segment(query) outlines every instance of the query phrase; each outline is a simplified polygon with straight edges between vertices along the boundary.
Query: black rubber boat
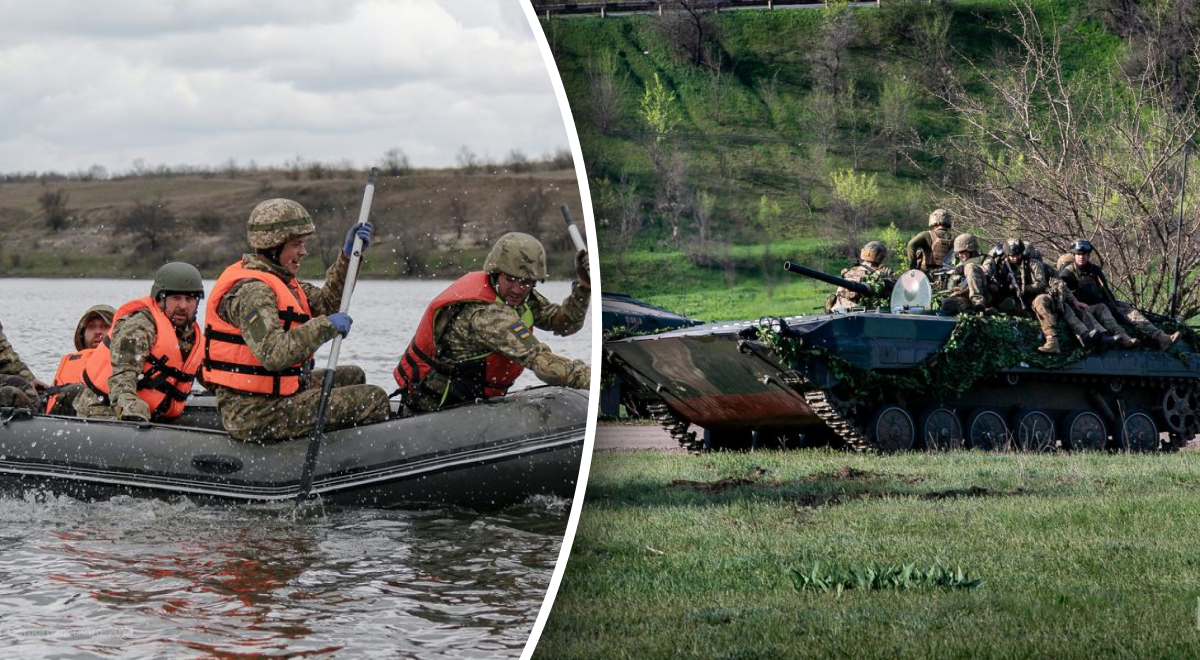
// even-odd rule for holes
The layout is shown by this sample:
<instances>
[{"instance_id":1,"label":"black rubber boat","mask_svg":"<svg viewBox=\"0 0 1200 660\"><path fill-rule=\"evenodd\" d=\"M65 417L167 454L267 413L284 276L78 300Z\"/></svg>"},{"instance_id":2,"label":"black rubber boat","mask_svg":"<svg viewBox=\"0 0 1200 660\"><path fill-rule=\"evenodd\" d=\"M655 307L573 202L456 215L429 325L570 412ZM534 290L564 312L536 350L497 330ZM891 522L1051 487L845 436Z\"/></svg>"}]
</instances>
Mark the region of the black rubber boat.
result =
<instances>
[{"instance_id":1,"label":"black rubber boat","mask_svg":"<svg viewBox=\"0 0 1200 660\"><path fill-rule=\"evenodd\" d=\"M421 503L445 504L482 509L506 506L540 494L571 497L579 473L587 416L587 393L560 387L535 387L498 398L429 414L327 433L316 469L312 492L330 504L381 507ZM295 499L308 442L307 437L266 445L236 441L222 431L212 397L194 397L184 414L172 424L153 424L28 414L28 410L0 408L0 487L8 492L36 490L86 499L101 499L120 494L157 497L184 495L201 500L267 502Z\"/></svg>"}]
</instances>

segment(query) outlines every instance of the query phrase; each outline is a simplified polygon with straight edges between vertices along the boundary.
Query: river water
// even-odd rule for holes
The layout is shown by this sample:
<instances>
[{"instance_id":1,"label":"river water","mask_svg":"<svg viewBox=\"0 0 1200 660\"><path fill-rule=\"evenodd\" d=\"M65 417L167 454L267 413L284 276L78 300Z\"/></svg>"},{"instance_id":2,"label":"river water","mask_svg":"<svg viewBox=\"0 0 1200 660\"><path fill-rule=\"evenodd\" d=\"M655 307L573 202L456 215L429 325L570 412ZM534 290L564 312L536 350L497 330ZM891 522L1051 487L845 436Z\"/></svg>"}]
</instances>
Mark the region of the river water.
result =
<instances>
[{"instance_id":1,"label":"river water","mask_svg":"<svg viewBox=\"0 0 1200 660\"><path fill-rule=\"evenodd\" d=\"M534 623L557 558L570 507L569 500L540 497L502 511L485 514L447 508L375 509L322 509L294 516L290 505L197 505L182 497L170 501L121 498L95 503L29 493L0 500L0 635L9 657L340 657L489 658L518 656ZM80 314L92 304L114 305L150 292L148 280L0 279L0 318L6 335L35 374L49 382L61 355L73 349L71 335ZM394 390L391 369L414 330L425 305L448 281L363 281L357 286L351 309L354 327L342 345L340 362L362 365L372 383ZM590 325L572 337L542 337L558 354L586 360L590 358ZM569 292L568 283L549 282L538 288L554 302ZM516 387L538 383L526 373ZM327 348L316 356L319 367L327 363Z\"/></svg>"}]
</instances>

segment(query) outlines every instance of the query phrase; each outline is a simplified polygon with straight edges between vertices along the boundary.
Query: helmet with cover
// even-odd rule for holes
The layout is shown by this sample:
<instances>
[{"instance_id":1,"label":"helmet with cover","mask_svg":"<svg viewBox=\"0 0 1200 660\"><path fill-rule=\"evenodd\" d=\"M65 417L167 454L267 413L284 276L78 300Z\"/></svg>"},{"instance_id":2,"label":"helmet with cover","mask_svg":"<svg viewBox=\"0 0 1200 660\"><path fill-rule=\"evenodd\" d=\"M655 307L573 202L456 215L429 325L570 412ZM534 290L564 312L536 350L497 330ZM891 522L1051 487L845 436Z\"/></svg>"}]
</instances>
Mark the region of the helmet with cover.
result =
<instances>
[{"instance_id":1,"label":"helmet with cover","mask_svg":"<svg viewBox=\"0 0 1200 660\"><path fill-rule=\"evenodd\" d=\"M863 246L860 252L860 260L878 264L883 262L887 257L887 248L881 241L870 241Z\"/></svg>"},{"instance_id":2,"label":"helmet with cover","mask_svg":"<svg viewBox=\"0 0 1200 660\"><path fill-rule=\"evenodd\" d=\"M1019 238L1009 238L1004 245L1004 254L1007 256L1024 256L1026 251L1026 246L1023 240Z\"/></svg>"},{"instance_id":3,"label":"helmet with cover","mask_svg":"<svg viewBox=\"0 0 1200 660\"><path fill-rule=\"evenodd\" d=\"M1072 254L1090 254L1094 249L1092 245L1088 240L1082 239L1075 241L1072 246L1071 251Z\"/></svg>"},{"instance_id":4,"label":"helmet with cover","mask_svg":"<svg viewBox=\"0 0 1200 660\"><path fill-rule=\"evenodd\" d=\"M541 281L545 281L547 274L545 249L539 240L527 233L511 232L500 237L494 245L484 262L483 269L489 273L503 273L511 277Z\"/></svg>"},{"instance_id":5,"label":"helmet with cover","mask_svg":"<svg viewBox=\"0 0 1200 660\"><path fill-rule=\"evenodd\" d=\"M315 233L315 226L310 215L302 205L292 200L279 198L262 201L252 210L247 225L247 236L250 247L256 250L269 250L277 247L292 239L305 237Z\"/></svg>"},{"instance_id":6,"label":"helmet with cover","mask_svg":"<svg viewBox=\"0 0 1200 660\"><path fill-rule=\"evenodd\" d=\"M955 238L953 246L953 251L957 253L965 251L975 253L979 252L978 242L975 236L969 233L964 233Z\"/></svg>"},{"instance_id":7,"label":"helmet with cover","mask_svg":"<svg viewBox=\"0 0 1200 660\"><path fill-rule=\"evenodd\" d=\"M928 224L930 228L938 227L940 226L948 229L952 227L952 214L947 210L938 208L930 214Z\"/></svg>"},{"instance_id":8,"label":"helmet with cover","mask_svg":"<svg viewBox=\"0 0 1200 660\"><path fill-rule=\"evenodd\" d=\"M201 300L204 296L204 287L201 275L197 268L191 264L180 262L170 262L161 267L155 275L150 296L156 300L160 300L167 295L177 294L188 295Z\"/></svg>"}]
</instances>

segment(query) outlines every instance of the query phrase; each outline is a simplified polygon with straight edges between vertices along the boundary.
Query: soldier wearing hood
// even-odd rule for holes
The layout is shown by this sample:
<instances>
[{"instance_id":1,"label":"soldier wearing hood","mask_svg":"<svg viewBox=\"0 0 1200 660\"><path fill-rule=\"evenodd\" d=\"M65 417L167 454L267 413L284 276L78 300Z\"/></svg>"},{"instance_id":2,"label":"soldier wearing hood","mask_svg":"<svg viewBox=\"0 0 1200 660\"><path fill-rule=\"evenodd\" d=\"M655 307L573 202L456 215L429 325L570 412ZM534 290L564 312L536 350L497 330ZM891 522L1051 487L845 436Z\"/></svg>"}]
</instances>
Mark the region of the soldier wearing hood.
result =
<instances>
[{"instance_id":1,"label":"soldier wearing hood","mask_svg":"<svg viewBox=\"0 0 1200 660\"><path fill-rule=\"evenodd\" d=\"M83 388L83 374L86 363L91 354L108 336L115 309L107 305L97 305L88 309L79 320L74 333L74 341L75 351L66 354L60 359L52 385L47 392L49 395L45 405L45 410L48 414L63 415L71 415L75 414L74 401Z\"/></svg>"}]
</instances>

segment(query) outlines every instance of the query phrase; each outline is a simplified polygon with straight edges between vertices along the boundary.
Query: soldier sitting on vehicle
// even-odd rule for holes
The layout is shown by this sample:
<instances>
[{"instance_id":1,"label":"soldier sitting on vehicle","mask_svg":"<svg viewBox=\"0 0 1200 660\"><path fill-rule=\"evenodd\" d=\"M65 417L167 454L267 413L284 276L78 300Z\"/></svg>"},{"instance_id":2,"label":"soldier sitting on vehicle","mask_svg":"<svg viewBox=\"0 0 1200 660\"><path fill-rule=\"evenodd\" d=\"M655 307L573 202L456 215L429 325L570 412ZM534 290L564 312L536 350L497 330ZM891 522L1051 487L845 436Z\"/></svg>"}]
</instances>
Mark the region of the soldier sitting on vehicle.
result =
<instances>
[{"instance_id":1,"label":"soldier sitting on vehicle","mask_svg":"<svg viewBox=\"0 0 1200 660\"><path fill-rule=\"evenodd\" d=\"M942 301L942 310L956 314L965 311L981 312L986 308L989 292L983 268L984 256L980 254L976 237L969 233L964 233L955 238L953 247L955 254L947 286L951 294Z\"/></svg>"},{"instance_id":2,"label":"soldier sitting on vehicle","mask_svg":"<svg viewBox=\"0 0 1200 660\"><path fill-rule=\"evenodd\" d=\"M533 288L546 278L546 254L541 242L528 234L512 232L500 237L486 258L482 270L466 274L433 299L420 320L417 331L393 372L402 394L405 413L427 412L488 397L503 396L526 367L545 383L577 388L589 388L592 373L586 362L559 357L533 335L535 327L563 335L570 335L582 329L590 300L590 284L586 250L576 253L576 277L571 293L561 305L553 304Z\"/></svg>"},{"instance_id":3,"label":"soldier sitting on vehicle","mask_svg":"<svg viewBox=\"0 0 1200 660\"><path fill-rule=\"evenodd\" d=\"M1038 319L1045 341L1037 350L1056 355L1060 350L1055 330L1057 318L1054 299L1047 293L1049 286L1044 265L1040 260L1029 258L1023 239L1010 237L1004 244L1004 257L990 263L988 274L996 288L995 300L1000 311L1017 316L1029 316L1031 312Z\"/></svg>"},{"instance_id":4,"label":"soldier sitting on vehicle","mask_svg":"<svg viewBox=\"0 0 1200 660\"><path fill-rule=\"evenodd\" d=\"M887 257L887 248L881 241L870 241L861 248L859 263L841 271L841 278L855 282L865 282L869 279L884 282L884 290L889 290L895 281L895 275L891 269L883 265ZM840 287L826 299L826 312L835 309L842 309L865 305L868 301L859 293Z\"/></svg>"},{"instance_id":5,"label":"soldier sitting on vehicle","mask_svg":"<svg viewBox=\"0 0 1200 660\"><path fill-rule=\"evenodd\" d=\"M929 229L914 236L907 244L906 249L909 269L919 269L927 272L941 267L951 252L954 237L950 231L952 224L952 217L950 212L944 209L936 209L929 217Z\"/></svg>"},{"instance_id":6,"label":"soldier sitting on vehicle","mask_svg":"<svg viewBox=\"0 0 1200 660\"><path fill-rule=\"evenodd\" d=\"M1089 241L1080 239L1072 245L1073 261L1065 265L1060 271L1060 277L1077 299L1073 306L1079 311L1091 311L1097 320L1114 335L1122 331L1118 321L1136 329L1156 342L1161 350L1169 349L1182 335L1181 331L1169 335L1155 326L1138 310L1128 303L1116 299L1100 266L1090 261L1094 248Z\"/></svg>"},{"instance_id":7,"label":"soldier sitting on vehicle","mask_svg":"<svg viewBox=\"0 0 1200 660\"><path fill-rule=\"evenodd\" d=\"M74 335L75 351L64 355L60 360L52 385L47 391L48 396L44 407L47 414L64 415L74 415L74 400L85 387L83 380L84 369L90 355L103 341L108 335L116 309L107 305L97 305L88 309L79 320Z\"/></svg>"}]
</instances>

